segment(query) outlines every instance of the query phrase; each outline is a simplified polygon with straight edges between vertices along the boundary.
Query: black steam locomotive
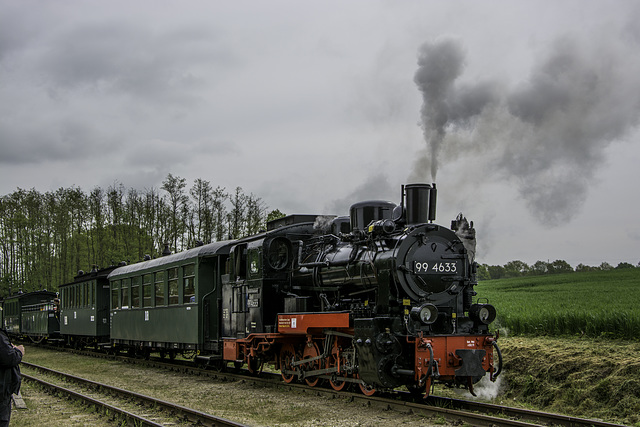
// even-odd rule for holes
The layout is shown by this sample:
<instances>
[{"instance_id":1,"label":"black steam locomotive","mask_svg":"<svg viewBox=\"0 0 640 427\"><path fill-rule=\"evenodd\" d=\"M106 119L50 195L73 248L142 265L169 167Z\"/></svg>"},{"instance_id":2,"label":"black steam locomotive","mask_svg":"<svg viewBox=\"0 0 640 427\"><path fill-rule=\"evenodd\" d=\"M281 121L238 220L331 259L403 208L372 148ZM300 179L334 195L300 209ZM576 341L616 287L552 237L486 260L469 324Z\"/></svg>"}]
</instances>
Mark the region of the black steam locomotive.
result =
<instances>
[{"instance_id":1,"label":"black steam locomotive","mask_svg":"<svg viewBox=\"0 0 640 427\"><path fill-rule=\"evenodd\" d=\"M338 391L351 383L367 394L404 386L412 391L428 394L433 382L466 385L473 393L473 385L487 374L494 381L501 369L500 353L489 327L497 314L493 306L476 300L475 229L461 214L453 221L450 228L435 224L436 185L414 184L403 187L400 205L381 201L368 201L352 205L349 217L293 215L269 222L264 233L238 240L217 242L135 264L80 273L73 282L60 286L60 297L52 311L60 330L29 330L27 295L11 297L15 315L5 317L5 324L23 324L13 335L40 339L44 336L67 345L96 347L146 356L153 351L172 357L179 353L197 362L220 367L246 365L250 372L258 372L266 362L280 369L284 382L303 381L312 387L325 380Z\"/></svg>"},{"instance_id":2,"label":"black steam locomotive","mask_svg":"<svg viewBox=\"0 0 640 427\"><path fill-rule=\"evenodd\" d=\"M338 391L349 383L357 383L365 394L405 385L412 390L428 392L432 380L465 384L473 393L473 385L488 372L493 381L500 370L493 365L496 340L487 327L497 315L492 305L475 302L475 230L462 215L452 222L451 229L435 224L436 187L426 184L412 184L403 188L401 205L380 201L361 202L351 206L350 217L287 217L272 224L266 233L236 242L231 249L228 274L223 279L222 321L224 341L224 360L244 361L254 370L265 361L275 363L281 370L284 381L303 380L313 386L325 378Z\"/></svg>"}]
</instances>

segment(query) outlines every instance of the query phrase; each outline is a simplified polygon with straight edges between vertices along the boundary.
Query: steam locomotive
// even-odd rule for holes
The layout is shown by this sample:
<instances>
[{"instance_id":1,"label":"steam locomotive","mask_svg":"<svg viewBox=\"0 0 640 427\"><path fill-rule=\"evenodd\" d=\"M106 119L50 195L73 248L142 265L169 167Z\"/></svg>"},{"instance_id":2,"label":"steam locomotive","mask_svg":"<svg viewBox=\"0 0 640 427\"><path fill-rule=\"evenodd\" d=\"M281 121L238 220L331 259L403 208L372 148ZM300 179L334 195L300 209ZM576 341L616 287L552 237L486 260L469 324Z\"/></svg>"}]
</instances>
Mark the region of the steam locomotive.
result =
<instances>
[{"instance_id":1,"label":"steam locomotive","mask_svg":"<svg viewBox=\"0 0 640 427\"><path fill-rule=\"evenodd\" d=\"M155 351L173 358L178 353L198 363L220 367L245 365L250 372L258 373L266 362L280 370L284 382L302 381L313 387L326 380L336 391L352 384L368 395L405 386L411 391L428 396L431 385L437 382L466 386L473 394L473 386L488 373L493 382L499 374L502 364L497 342L489 327L497 312L486 300L476 299L475 228L460 214L448 228L434 223L437 194L435 184L411 184L402 187L400 205L384 201L369 201L352 204L349 216L292 215L269 222L265 232L246 238L203 245L186 251L143 262L79 274L72 283L60 286L60 305L55 311L60 330L44 332L66 345L92 346L146 356ZM22 330L21 336L34 335Z\"/></svg>"}]
</instances>

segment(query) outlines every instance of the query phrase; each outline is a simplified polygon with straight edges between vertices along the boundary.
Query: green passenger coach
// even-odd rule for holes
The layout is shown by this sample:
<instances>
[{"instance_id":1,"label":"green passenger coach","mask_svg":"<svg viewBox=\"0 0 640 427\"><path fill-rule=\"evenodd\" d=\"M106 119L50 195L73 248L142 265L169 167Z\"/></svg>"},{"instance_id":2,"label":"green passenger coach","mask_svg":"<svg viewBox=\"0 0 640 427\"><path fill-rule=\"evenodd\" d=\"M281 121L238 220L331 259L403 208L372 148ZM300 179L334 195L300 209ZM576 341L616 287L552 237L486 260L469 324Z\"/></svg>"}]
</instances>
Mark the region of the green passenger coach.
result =
<instances>
[{"instance_id":1,"label":"green passenger coach","mask_svg":"<svg viewBox=\"0 0 640 427\"><path fill-rule=\"evenodd\" d=\"M173 357L180 352L187 357L197 354L221 354L221 338L219 334L221 289L220 276L225 267L229 252L230 242L216 242L171 255L117 268L109 275L110 289L110 325L111 341L115 348L123 347L146 356L153 350Z\"/></svg>"},{"instance_id":2,"label":"green passenger coach","mask_svg":"<svg viewBox=\"0 0 640 427\"><path fill-rule=\"evenodd\" d=\"M4 301L4 327L9 335L18 338L28 338L35 342L41 341L44 339L57 339L60 333L57 312L57 293L48 291L34 291L36 292L21 293L7 297Z\"/></svg>"},{"instance_id":3,"label":"green passenger coach","mask_svg":"<svg viewBox=\"0 0 640 427\"><path fill-rule=\"evenodd\" d=\"M64 284L59 287L61 304L60 327L61 333L67 340L66 344L78 348L89 346L96 347L109 344L109 300L110 292L108 276L117 266L113 266L103 269L95 268L87 273L80 271L71 283Z\"/></svg>"}]
</instances>

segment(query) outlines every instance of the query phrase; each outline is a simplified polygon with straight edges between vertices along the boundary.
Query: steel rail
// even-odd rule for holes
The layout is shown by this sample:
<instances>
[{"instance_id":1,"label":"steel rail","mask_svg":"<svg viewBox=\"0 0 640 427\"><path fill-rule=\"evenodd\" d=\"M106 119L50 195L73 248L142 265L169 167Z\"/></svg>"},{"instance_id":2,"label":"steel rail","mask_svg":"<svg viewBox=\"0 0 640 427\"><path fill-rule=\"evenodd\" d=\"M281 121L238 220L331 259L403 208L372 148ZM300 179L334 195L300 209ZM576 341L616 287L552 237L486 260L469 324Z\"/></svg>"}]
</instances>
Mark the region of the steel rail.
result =
<instances>
[{"instance_id":1,"label":"steel rail","mask_svg":"<svg viewBox=\"0 0 640 427\"><path fill-rule=\"evenodd\" d=\"M101 390L125 398L139 401L150 407L163 409L172 414L172 418L178 418L199 425L221 427L246 427L246 425L187 407L116 387L107 385L26 362L21 363L25 366L46 373L58 376L65 379L70 380L84 387ZM142 425L157 426L162 425L122 409L107 404L92 398L37 378L30 375L22 374L23 378L40 383L48 388L54 388L78 399L84 400L93 405L120 414L128 420L134 420Z\"/></svg>"},{"instance_id":2,"label":"steel rail","mask_svg":"<svg viewBox=\"0 0 640 427\"><path fill-rule=\"evenodd\" d=\"M471 411L481 411L487 413L499 414L510 417L529 420L538 423L546 425L553 425L571 427L585 427L589 426L600 427L625 427L624 425L605 422L603 421L570 416L519 408L508 407L494 404L434 396L430 396L427 402L442 407L459 408Z\"/></svg>"},{"instance_id":3,"label":"steel rail","mask_svg":"<svg viewBox=\"0 0 640 427\"><path fill-rule=\"evenodd\" d=\"M76 400L83 402L96 408L101 414L124 420L128 424L152 427L162 427L162 425L143 417L93 398L63 387L26 374L22 373L22 379L36 383L45 388L57 393L62 393Z\"/></svg>"}]
</instances>

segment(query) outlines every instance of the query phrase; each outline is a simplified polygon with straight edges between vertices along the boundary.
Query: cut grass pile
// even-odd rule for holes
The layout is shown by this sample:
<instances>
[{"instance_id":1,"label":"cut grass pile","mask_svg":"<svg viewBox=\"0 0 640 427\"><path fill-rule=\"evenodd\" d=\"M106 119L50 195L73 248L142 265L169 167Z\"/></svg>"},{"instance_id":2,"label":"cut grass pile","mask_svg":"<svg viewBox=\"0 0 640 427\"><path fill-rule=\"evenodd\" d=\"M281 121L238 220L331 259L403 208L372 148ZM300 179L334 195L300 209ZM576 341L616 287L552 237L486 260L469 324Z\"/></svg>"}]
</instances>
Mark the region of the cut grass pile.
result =
<instances>
[{"instance_id":1,"label":"cut grass pile","mask_svg":"<svg viewBox=\"0 0 640 427\"><path fill-rule=\"evenodd\" d=\"M593 272L579 272L566 274L535 276L495 280L481 282L476 289L480 297L487 297L496 308L498 315L495 325L509 335L560 336L572 335L577 336L638 339L640 333L640 268Z\"/></svg>"},{"instance_id":2,"label":"cut grass pile","mask_svg":"<svg viewBox=\"0 0 640 427\"><path fill-rule=\"evenodd\" d=\"M604 339L566 338L553 338L549 337L527 338L512 337L500 340L504 358L504 378L507 384L505 393L496 399L497 403L510 404L520 404L549 411L585 418L598 419L633 426L640 427L640 342L619 341Z\"/></svg>"}]
</instances>

